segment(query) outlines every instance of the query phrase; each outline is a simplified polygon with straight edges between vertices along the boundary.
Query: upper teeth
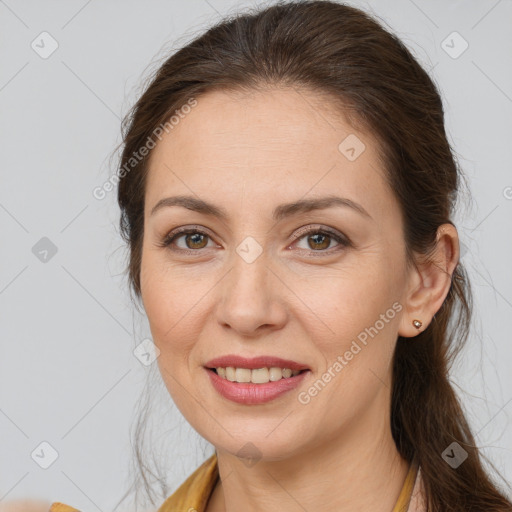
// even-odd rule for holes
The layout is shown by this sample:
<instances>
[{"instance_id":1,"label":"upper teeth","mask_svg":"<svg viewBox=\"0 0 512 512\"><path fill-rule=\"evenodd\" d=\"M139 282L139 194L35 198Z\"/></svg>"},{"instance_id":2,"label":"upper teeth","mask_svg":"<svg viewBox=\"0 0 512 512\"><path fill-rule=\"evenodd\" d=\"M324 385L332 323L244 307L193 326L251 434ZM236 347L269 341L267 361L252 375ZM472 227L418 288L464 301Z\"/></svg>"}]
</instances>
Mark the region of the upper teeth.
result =
<instances>
[{"instance_id":1,"label":"upper teeth","mask_svg":"<svg viewBox=\"0 0 512 512\"><path fill-rule=\"evenodd\" d=\"M283 378L288 378L296 375L301 372L298 370L292 370L288 368L283 369L276 367L254 369L227 367L225 368L219 367L215 369L219 376L233 382L246 383L250 382L255 383L266 383L270 381L277 381Z\"/></svg>"}]
</instances>

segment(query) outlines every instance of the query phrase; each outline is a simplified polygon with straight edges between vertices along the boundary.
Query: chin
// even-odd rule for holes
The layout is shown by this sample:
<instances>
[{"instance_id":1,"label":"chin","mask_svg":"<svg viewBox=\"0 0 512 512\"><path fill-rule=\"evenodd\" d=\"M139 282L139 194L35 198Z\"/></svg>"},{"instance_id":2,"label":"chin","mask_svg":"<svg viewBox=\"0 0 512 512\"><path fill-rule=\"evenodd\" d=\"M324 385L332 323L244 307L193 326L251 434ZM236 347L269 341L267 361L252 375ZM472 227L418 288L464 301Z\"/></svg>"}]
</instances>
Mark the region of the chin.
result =
<instances>
[{"instance_id":1,"label":"chin","mask_svg":"<svg viewBox=\"0 0 512 512\"><path fill-rule=\"evenodd\" d=\"M274 432L269 434L275 427L275 423L272 425L265 424L265 429L260 428L264 425L259 425L258 428L247 429L242 432L233 432L232 437L224 431L221 438L215 438L201 434L206 439L215 447L218 452L226 452L243 460L247 460L247 464L251 465L258 461L278 461L288 459L302 452L305 444L300 439L289 437L290 429L285 429L278 434Z\"/></svg>"}]
</instances>

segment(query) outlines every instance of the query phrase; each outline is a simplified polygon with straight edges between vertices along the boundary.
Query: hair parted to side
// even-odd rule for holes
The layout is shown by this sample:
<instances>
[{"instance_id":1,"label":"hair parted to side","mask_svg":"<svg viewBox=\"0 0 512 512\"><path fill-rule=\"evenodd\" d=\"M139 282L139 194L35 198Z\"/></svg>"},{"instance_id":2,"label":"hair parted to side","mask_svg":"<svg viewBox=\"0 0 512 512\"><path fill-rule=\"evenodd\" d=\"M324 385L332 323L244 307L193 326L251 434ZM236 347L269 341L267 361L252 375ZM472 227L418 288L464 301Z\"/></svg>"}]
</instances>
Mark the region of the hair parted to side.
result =
<instances>
[{"instance_id":1,"label":"hair parted to side","mask_svg":"<svg viewBox=\"0 0 512 512\"><path fill-rule=\"evenodd\" d=\"M318 0L279 3L225 18L169 57L154 74L147 88L123 121L123 145L120 170L146 142L153 132L193 97L200 102L201 94L215 90L263 90L268 87L292 87L324 94L352 126L372 134L379 143L379 153L389 182L401 207L408 264L414 265L418 256L428 261L435 247L437 228L450 220L463 178L445 133L443 104L436 85L402 42L368 14L356 8L332 1ZM416 455L422 471L428 511L458 512L511 511L512 505L487 473L460 403L449 380L449 367L468 337L472 310L472 294L465 269L459 261L454 272L449 293L428 327L414 338L398 338L393 365L392 405L390 413L391 429L398 451L409 462ZM128 276L131 289L139 300L145 188L149 154L121 176L118 187L118 202L121 210L120 229L129 250ZM442 452L455 440L469 455L459 467L453 469L441 457ZM151 490L137 449L137 458L148 497Z\"/></svg>"}]
</instances>

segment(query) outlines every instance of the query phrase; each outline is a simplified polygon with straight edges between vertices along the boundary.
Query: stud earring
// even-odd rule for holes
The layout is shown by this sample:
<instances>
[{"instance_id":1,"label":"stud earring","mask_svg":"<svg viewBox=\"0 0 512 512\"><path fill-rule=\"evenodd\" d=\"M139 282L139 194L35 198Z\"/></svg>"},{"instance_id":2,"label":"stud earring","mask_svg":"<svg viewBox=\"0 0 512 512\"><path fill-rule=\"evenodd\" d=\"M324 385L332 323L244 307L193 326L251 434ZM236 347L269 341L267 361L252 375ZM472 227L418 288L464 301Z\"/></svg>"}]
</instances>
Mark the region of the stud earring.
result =
<instances>
[{"instance_id":1,"label":"stud earring","mask_svg":"<svg viewBox=\"0 0 512 512\"><path fill-rule=\"evenodd\" d=\"M422 322L416 319L415 318L412 322L412 323L418 330L422 326Z\"/></svg>"}]
</instances>

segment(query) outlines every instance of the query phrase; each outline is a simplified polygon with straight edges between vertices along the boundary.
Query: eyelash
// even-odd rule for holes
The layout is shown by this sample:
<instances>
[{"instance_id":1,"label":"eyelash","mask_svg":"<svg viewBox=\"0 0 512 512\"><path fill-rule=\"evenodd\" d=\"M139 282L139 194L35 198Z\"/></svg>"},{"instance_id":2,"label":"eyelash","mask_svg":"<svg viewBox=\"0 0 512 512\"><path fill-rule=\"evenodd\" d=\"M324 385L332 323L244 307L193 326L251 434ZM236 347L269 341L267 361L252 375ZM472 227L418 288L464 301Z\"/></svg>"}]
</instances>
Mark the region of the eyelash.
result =
<instances>
[{"instance_id":1,"label":"eyelash","mask_svg":"<svg viewBox=\"0 0 512 512\"><path fill-rule=\"evenodd\" d=\"M162 242L157 245L184 254L196 254L206 248L200 249L179 249L172 247L172 243L180 237L187 234L199 234L207 237L211 239L210 235L206 232L196 227L186 227L182 228L179 228L165 236ZM349 239L333 230L323 227L319 228L301 229L295 238L292 243L305 237L318 234L326 235L335 240L343 249L352 245ZM341 249L337 248L332 249L320 250L314 250L300 249L301 251L305 251L315 255L331 254Z\"/></svg>"}]
</instances>

